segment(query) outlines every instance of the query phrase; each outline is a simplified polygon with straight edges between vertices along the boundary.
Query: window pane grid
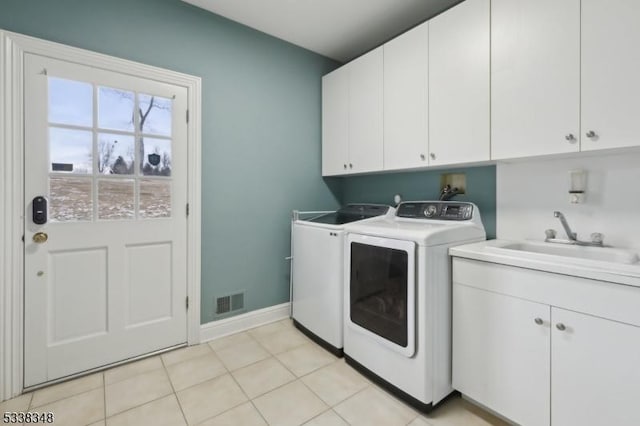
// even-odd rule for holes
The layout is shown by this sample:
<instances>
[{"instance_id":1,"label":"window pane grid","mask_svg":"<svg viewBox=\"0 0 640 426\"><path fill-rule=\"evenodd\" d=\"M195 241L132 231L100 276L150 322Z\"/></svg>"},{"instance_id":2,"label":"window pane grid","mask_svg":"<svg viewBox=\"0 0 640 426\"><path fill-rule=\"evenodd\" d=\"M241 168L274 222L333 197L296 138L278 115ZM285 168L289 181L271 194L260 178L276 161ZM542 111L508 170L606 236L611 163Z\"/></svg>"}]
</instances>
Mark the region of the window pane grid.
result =
<instances>
[{"instance_id":1,"label":"window pane grid","mask_svg":"<svg viewBox=\"0 0 640 426\"><path fill-rule=\"evenodd\" d=\"M91 84L92 127L88 127L88 115L85 110L80 115L84 117L81 124L74 123L73 115L67 114L62 122L54 122L50 118L63 113L52 112L52 97L50 96L49 128L61 132L77 132L75 139L83 131L86 138L91 131L91 146L88 154L90 167L83 174L82 169L74 164L80 162L74 157L72 164L60 162L54 163L52 156L52 135L49 141L50 164L49 171L51 205L59 209L52 212L52 220L60 222L78 220L96 221L171 217L171 151L172 137L171 132L172 100L125 90ZM99 96L104 93L121 98L118 102L125 105L128 98L133 103L131 126L125 123L127 112L117 111L113 117L109 117L108 102ZM74 137L59 138L58 150L64 154L82 147L73 145ZM87 109L87 95L88 83L57 79L63 81L67 85L80 84L85 91L83 100ZM65 209L64 203L81 207L78 215L74 216ZM148 120L150 131L143 132L143 120ZM65 100L64 107L74 106L72 101ZM162 118L169 117L169 123L163 123ZM70 201L69 195L77 197ZM66 155L54 154L62 158ZM161 112L153 111L157 107ZM132 126L132 132L126 129ZM56 217L56 211L62 212Z\"/></svg>"}]
</instances>

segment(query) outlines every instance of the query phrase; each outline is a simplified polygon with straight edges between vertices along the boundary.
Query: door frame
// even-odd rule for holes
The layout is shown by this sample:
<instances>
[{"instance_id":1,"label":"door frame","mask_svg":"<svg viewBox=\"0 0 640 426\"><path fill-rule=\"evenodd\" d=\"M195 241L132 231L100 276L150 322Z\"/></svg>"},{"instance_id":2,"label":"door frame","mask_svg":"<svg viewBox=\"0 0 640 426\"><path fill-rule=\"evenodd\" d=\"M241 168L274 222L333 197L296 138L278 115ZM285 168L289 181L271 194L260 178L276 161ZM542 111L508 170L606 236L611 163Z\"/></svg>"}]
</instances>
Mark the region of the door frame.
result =
<instances>
[{"instance_id":1,"label":"door frame","mask_svg":"<svg viewBox=\"0 0 640 426\"><path fill-rule=\"evenodd\" d=\"M185 87L188 93L188 112L187 135L188 145L187 172L189 213L187 219L187 293L189 304L187 315L187 341L190 346L200 342L201 235L201 78L40 39L0 29L0 206L0 334L0 397L0 401L19 395L23 390L24 360L24 246L23 241L25 205L24 198L24 140L23 63L24 55L28 53L40 55Z\"/></svg>"}]
</instances>

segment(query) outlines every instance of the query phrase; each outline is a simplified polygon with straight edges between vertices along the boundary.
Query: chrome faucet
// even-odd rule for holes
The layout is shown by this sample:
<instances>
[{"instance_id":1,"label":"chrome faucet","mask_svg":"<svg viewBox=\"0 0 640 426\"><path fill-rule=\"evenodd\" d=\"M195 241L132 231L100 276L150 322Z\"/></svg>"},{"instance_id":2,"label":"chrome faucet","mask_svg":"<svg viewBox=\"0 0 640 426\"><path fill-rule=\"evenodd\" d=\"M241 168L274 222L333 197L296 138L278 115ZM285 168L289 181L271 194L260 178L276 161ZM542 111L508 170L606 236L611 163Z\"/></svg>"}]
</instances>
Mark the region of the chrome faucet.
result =
<instances>
[{"instance_id":1,"label":"chrome faucet","mask_svg":"<svg viewBox=\"0 0 640 426\"><path fill-rule=\"evenodd\" d=\"M554 211L554 217L558 218L560 221L566 233L569 240L574 242L577 241L577 233L573 232L572 231L564 215L559 211Z\"/></svg>"},{"instance_id":2,"label":"chrome faucet","mask_svg":"<svg viewBox=\"0 0 640 426\"><path fill-rule=\"evenodd\" d=\"M567 235L568 240L556 239L556 232L552 229L545 230L546 237L545 242L557 243L572 244L583 246L596 246L603 247L603 235L600 233L591 233L591 241L582 241L577 239L577 233L572 231L564 215L559 211L554 211L554 217L559 219Z\"/></svg>"}]
</instances>

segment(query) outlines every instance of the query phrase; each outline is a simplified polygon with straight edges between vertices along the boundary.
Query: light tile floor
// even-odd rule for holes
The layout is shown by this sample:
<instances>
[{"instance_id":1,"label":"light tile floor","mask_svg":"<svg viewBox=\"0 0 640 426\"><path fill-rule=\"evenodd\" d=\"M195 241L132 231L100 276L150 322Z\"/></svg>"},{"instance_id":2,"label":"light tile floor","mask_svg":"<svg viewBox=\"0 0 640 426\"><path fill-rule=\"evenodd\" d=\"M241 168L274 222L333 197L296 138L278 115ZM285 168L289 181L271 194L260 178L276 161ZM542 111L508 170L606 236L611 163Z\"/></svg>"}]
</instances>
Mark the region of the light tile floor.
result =
<instances>
[{"instance_id":1,"label":"light tile floor","mask_svg":"<svg viewBox=\"0 0 640 426\"><path fill-rule=\"evenodd\" d=\"M103 426L146 425L155 426L204 425L208 426L299 425L329 426L333 425L481 426L507 424L458 397L448 399L428 415L421 414L370 382L344 362L322 349L293 327L291 320L283 320L200 345L181 349L25 394L0 404L0 413L17 411L54 412L57 426Z\"/></svg>"}]
</instances>

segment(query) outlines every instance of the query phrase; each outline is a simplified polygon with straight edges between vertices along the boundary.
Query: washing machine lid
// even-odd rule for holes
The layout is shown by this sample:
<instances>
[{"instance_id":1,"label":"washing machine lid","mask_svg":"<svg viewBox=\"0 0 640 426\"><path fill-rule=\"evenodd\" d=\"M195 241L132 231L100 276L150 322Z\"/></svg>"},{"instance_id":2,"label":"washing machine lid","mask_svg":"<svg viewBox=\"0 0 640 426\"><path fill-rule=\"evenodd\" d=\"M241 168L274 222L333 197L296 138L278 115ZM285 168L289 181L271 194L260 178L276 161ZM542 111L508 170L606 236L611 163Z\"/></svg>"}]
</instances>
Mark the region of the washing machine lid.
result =
<instances>
[{"instance_id":1,"label":"washing machine lid","mask_svg":"<svg viewBox=\"0 0 640 426\"><path fill-rule=\"evenodd\" d=\"M302 221L320 224L333 225L342 225L387 214L391 208L389 205L369 204L349 204L334 212L328 213L308 219Z\"/></svg>"},{"instance_id":2,"label":"washing machine lid","mask_svg":"<svg viewBox=\"0 0 640 426\"><path fill-rule=\"evenodd\" d=\"M356 222L345 226L346 232L385 238L413 241L420 245L429 246L486 239L486 234L480 218L479 210L473 203L432 201L402 202L398 207L394 216L385 216L362 222Z\"/></svg>"}]
</instances>

